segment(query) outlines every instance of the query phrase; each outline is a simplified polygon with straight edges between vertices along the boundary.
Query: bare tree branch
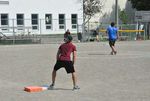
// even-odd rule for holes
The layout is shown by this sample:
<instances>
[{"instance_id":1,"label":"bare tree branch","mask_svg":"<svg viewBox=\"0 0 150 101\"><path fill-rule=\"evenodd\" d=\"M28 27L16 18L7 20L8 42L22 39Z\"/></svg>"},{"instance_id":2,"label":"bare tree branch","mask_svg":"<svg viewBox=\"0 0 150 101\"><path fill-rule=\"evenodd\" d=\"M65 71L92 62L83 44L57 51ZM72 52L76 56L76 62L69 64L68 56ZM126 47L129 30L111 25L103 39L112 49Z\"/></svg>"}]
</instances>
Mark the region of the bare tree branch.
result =
<instances>
[{"instance_id":1,"label":"bare tree branch","mask_svg":"<svg viewBox=\"0 0 150 101\"><path fill-rule=\"evenodd\" d=\"M89 22L89 21L94 15L98 13L102 13L103 1L104 0L83 0L83 6L84 20L84 22L85 20L84 25Z\"/></svg>"}]
</instances>

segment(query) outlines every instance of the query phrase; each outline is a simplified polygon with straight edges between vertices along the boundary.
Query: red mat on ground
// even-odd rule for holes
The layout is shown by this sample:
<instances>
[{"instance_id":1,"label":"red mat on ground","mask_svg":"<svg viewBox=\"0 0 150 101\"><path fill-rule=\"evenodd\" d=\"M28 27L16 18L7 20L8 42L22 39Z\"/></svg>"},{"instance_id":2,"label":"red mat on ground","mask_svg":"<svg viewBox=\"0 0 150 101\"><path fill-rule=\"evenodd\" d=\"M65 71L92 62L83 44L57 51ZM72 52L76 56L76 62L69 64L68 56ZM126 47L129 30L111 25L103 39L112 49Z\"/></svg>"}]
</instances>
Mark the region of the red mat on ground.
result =
<instances>
[{"instance_id":1,"label":"red mat on ground","mask_svg":"<svg viewBox=\"0 0 150 101\"><path fill-rule=\"evenodd\" d=\"M29 87L24 87L24 91L31 92L38 92L48 89L46 87L34 86L27 86Z\"/></svg>"}]
</instances>

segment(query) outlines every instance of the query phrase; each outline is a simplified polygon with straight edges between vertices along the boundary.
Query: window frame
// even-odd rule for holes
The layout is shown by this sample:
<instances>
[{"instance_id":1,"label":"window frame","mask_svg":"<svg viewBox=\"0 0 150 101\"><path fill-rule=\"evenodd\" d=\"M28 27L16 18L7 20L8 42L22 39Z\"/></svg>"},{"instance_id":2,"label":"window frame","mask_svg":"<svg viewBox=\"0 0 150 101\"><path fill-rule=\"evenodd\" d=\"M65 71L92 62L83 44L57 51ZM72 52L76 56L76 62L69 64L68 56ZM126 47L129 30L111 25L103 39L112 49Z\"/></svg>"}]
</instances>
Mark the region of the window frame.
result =
<instances>
[{"instance_id":1,"label":"window frame","mask_svg":"<svg viewBox=\"0 0 150 101\"><path fill-rule=\"evenodd\" d=\"M17 26L24 26L24 14L19 13L17 14L16 15L16 22ZM21 15L22 17L23 18L18 18L18 15ZM20 23L19 25L20 22L17 21L21 21L21 25Z\"/></svg>"},{"instance_id":2,"label":"window frame","mask_svg":"<svg viewBox=\"0 0 150 101\"><path fill-rule=\"evenodd\" d=\"M73 29L77 29L78 19L78 15L76 14L71 14L71 28ZM77 17L72 17L75 15ZM75 24L74 22L75 20Z\"/></svg>"},{"instance_id":3,"label":"window frame","mask_svg":"<svg viewBox=\"0 0 150 101\"><path fill-rule=\"evenodd\" d=\"M8 26L9 24L9 17L8 13L2 13L0 14L1 16L1 26ZM7 17L6 18L2 18L3 15L7 15ZM3 22L7 24L2 24Z\"/></svg>"},{"instance_id":4,"label":"window frame","mask_svg":"<svg viewBox=\"0 0 150 101\"><path fill-rule=\"evenodd\" d=\"M32 30L39 30L39 14L31 14L31 20ZM32 16L36 15L38 17L35 18Z\"/></svg>"},{"instance_id":5,"label":"window frame","mask_svg":"<svg viewBox=\"0 0 150 101\"><path fill-rule=\"evenodd\" d=\"M65 19L65 14L60 14L59 13L58 18L59 29L65 29L66 25L65 27L66 24ZM63 16L61 19L60 16Z\"/></svg>"},{"instance_id":6,"label":"window frame","mask_svg":"<svg viewBox=\"0 0 150 101\"><path fill-rule=\"evenodd\" d=\"M46 13L45 16L45 26L46 30L51 30L52 28L52 14L48 13ZM51 21L49 22L49 24L47 20ZM47 19L47 17L48 17L48 18ZM48 27L49 27L49 28L48 29Z\"/></svg>"}]
</instances>

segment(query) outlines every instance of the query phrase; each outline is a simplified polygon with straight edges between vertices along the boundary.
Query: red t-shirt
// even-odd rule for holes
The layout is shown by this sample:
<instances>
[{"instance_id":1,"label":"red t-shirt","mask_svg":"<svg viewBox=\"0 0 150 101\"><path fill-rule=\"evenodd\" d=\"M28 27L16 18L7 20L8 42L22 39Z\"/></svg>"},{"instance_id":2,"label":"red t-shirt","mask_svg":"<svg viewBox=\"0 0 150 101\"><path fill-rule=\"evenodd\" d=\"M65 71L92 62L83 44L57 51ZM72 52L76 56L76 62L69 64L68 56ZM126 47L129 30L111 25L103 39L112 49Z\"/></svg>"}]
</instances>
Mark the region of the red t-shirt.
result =
<instances>
[{"instance_id":1,"label":"red t-shirt","mask_svg":"<svg viewBox=\"0 0 150 101\"><path fill-rule=\"evenodd\" d=\"M71 60L70 56L72 52L76 51L76 46L74 45L70 42L68 43L64 43L59 47L60 51L60 55L59 60L66 61L71 61Z\"/></svg>"}]
</instances>

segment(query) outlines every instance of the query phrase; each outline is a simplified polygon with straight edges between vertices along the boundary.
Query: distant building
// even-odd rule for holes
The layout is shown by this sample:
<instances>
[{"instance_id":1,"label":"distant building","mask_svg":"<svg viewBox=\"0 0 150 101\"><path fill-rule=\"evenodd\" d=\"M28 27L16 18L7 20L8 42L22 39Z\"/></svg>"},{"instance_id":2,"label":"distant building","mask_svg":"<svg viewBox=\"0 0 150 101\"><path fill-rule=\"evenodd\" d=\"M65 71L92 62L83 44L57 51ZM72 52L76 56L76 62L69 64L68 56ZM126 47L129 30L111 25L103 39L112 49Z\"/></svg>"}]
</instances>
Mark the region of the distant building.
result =
<instances>
[{"instance_id":1,"label":"distant building","mask_svg":"<svg viewBox=\"0 0 150 101\"><path fill-rule=\"evenodd\" d=\"M103 25L104 27L109 26L107 25L111 23L110 22L114 21L115 23L115 12L116 0L101 0L103 5L102 10L101 8L102 12L99 13L92 17L88 25L88 28L86 28L90 30L93 29L97 29L95 28L99 27L99 25ZM131 4L130 1L126 0L118 0L118 11L122 10L126 10L125 11L128 17L128 21L130 25L131 24L135 23L134 18L135 13L135 9L133 9ZM119 22L120 25L122 23L120 19Z\"/></svg>"},{"instance_id":2,"label":"distant building","mask_svg":"<svg viewBox=\"0 0 150 101\"><path fill-rule=\"evenodd\" d=\"M100 13L93 17L91 21L94 22L95 20L101 23L110 23L111 21L115 21L115 1L117 0L102 0L103 2L103 4L102 13ZM127 0L118 0L118 8L121 10L125 9L127 12L130 18L130 20L133 20L130 22L133 22L134 18L134 11L131 6L131 3Z\"/></svg>"},{"instance_id":3,"label":"distant building","mask_svg":"<svg viewBox=\"0 0 150 101\"><path fill-rule=\"evenodd\" d=\"M4 0L0 0L0 32L7 33L5 34L18 33L28 33L28 32L36 34L60 34L64 33L68 28L71 32L76 33L78 29L78 25L82 25L83 21L83 16L82 3L77 0Z\"/></svg>"}]
</instances>

